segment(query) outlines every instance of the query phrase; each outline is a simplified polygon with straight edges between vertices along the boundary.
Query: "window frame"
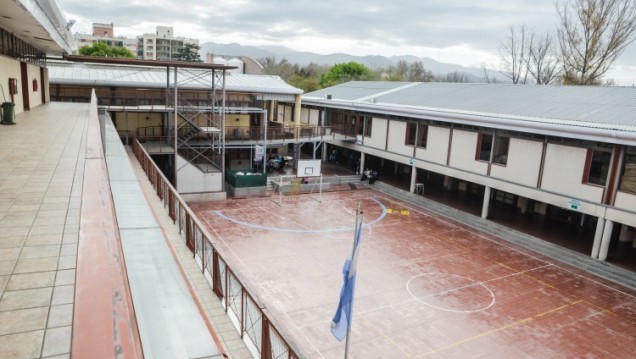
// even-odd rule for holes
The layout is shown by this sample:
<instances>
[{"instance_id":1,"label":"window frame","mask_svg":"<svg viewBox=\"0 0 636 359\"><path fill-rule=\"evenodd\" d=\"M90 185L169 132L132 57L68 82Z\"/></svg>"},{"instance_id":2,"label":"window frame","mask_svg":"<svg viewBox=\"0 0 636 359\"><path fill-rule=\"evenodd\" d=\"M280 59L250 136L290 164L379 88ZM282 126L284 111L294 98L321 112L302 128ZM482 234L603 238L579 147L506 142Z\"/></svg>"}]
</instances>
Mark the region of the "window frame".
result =
<instances>
[{"instance_id":1,"label":"window frame","mask_svg":"<svg viewBox=\"0 0 636 359\"><path fill-rule=\"evenodd\" d=\"M587 148L587 152L586 157L585 164L582 181L583 184L600 187L604 188L607 184L608 177L610 170L612 159L612 151L605 150L592 148ZM595 152L607 154L610 156L607 159L607 171L604 178L602 178L602 183L598 183L590 181L590 176L592 172L592 168L594 160L594 156Z\"/></svg>"},{"instance_id":2,"label":"window frame","mask_svg":"<svg viewBox=\"0 0 636 359\"><path fill-rule=\"evenodd\" d=\"M475 160L482 162L490 162L492 154L493 148L493 144L494 134L491 133L479 132L478 137L475 154ZM488 143L489 147L487 151L488 155L488 159L482 159L481 155L483 151L483 147L484 143ZM485 136L490 140L484 141Z\"/></svg>"},{"instance_id":3,"label":"window frame","mask_svg":"<svg viewBox=\"0 0 636 359\"><path fill-rule=\"evenodd\" d=\"M510 136L496 135L494 142L494 148L492 148L492 163L497 165L507 167L507 161L509 156L510 140ZM505 150L501 151L504 147L500 147L502 139L505 139L507 143L505 145Z\"/></svg>"}]
</instances>

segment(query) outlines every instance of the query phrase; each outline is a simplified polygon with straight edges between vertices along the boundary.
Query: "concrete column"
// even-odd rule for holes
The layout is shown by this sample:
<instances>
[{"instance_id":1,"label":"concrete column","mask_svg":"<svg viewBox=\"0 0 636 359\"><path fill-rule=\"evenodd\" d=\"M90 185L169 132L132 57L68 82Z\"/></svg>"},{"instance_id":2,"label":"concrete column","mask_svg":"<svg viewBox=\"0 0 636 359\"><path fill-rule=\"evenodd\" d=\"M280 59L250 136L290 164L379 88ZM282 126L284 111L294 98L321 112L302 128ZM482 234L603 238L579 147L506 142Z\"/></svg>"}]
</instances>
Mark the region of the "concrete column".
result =
<instances>
[{"instance_id":1,"label":"concrete column","mask_svg":"<svg viewBox=\"0 0 636 359\"><path fill-rule=\"evenodd\" d=\"M398 162L394 162L394 175L397 175L399 170L399 164Z\"/></svg>"},{"instance_id":2,"label":"concrete column","mask_svg":"<svg viewBox=\"0 0 636 359\"><path fill-rule=\"evenodd\" d=\"M486 186L485 189L483 203L482 208L482 212L481 217L485 219L488 217L488 213L490 198L491 188L488 186Z\"/></svg>"},{"instance_id":3,"label":"concrete column","mask_svg":"<svg viewBox=\"0 0 636 359\"><path fill-rule=\"evenodd\" d=\"M410 189L410 193L414 193L415 191L415 184L417 180L417 168L414 166L412 166L411 169L411 174Z\"/></svg>"},{"instance_id":4,"label":"concrete column","mask_svg":"<svg viewBox=\"0 0 636 359\"><path fill-rule=\"evenodd\" d=\"M619 242L632 242L632 236L633 232L631 232L629 226L625 225L626 224L621 224L621 226L619 238Z\"/></svg>"},{"instance_id":5,"label":"concrete column","mask_svg":"<svg viewBox=\"0 0 636 359\"><path fill-rule=\"evenodd\" d=\"M453 189L452 188L452 178L449 176L444 176L444 181L443 185L444 189L449 190Z\"/></svg>"},{"instance_id":6,"label":"concrete column","mask_svg":"<svg viewBox=\"0 0 636 359\"><path fill-rule=\"evenodd\" d=\"M520 210L521 214L526 214L528 210L528 199L525 197L519 197L518 200L517 205Z\"/></svg>"},{"instance_id":7,"label":"concrete column","mask_svg":"<svg viewBox=\"0 0 636 359\"><path fill-rule=\"evenodd\" d=\"M591 256L594 259L598 259L603 232L603 229L605 225L605 219L603 218L598 218L594 239L592 251Z\"/></svg>"},{"instance_id":8,"label":"concrete column","mask_svg":"<svg viewBox=\"0 0 636 359\"><path fill-rule=\"evenodd\" d=\"M322 162L326 162L328 158L327 155L327 145L324 141L321 146L321 160Z\"/></svg>"},{"instance_id":9,"label":"concrete column","mask_svg":"<svg viewBox=\"0 0 636 359\"><path fill-rule=\"evenodd\" d=\"M610 243L613 227L614 222L610 220L606 220L603 232L599 253L598 259L602 261L606 260Z\"/></svg>"},{"instance_id":10,"label":"concrete column","mask_svg":"<svg viewBox=\"0 0 636 359\"><path fill-rule=\"evenodd\" d=\"M360 152L361 157L360 158L360 163L359 174L362 174L365 170L365 154L364 152Z\"/></svg>"},{"instance_id":11,"label":"concrete column","mask_svg":"<svg viewBox=\"0 0 636 359\"><path fill-rule=\"evenodd\" d=\"M301 95L296 95L295 97L295 101L293 117L294 124L297 128L301 126Z\"/></svg>"}]
</instances>

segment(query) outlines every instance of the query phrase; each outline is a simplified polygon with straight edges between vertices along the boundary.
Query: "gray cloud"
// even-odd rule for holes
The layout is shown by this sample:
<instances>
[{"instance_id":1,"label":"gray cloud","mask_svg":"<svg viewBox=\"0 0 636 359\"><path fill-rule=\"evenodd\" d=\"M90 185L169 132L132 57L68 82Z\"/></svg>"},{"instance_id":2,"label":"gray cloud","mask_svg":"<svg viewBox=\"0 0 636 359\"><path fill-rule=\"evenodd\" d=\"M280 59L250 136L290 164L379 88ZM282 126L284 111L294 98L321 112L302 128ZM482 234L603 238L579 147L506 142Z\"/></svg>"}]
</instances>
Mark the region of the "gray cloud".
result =
<instances>
[{"instance_id":1,"label":"gray cloud","mask_svg":"<svg viewBox=\"0 0 636 359\"><path fill-rule=\"evenodd\" d=\"M116 27L133 27L143 23L153 23L174 26L176 35L199 38L201 42L212 41L224 43L224 34L240 34L246 44L257 40L279 45L312 35L327 42L342 39L354 39L360 42L384 45L388 47L418 47L441 48L464 45L487 53L496 54L498 44L506 36L507 28L513 24L525 24L539 31L552 31L556 28L557 18L554 0L393 0L353 0L347 1L322 0L251 0L213 1L195 0L181 1L171 0L140 1L98 0L58 0L60 7L70 17L76 16L94 22L113 22ZM189 34L179 30L177 23L195 24L205 32L200 34ZM632 45L621 59L621 64L636 64L636 45ZM153 32L155 27L150 27L142 32ZM386 56L401 55L396 53L381 53ZM90 28L90 24L84 24L84 28Z\"/></svg>"}]
</instances>

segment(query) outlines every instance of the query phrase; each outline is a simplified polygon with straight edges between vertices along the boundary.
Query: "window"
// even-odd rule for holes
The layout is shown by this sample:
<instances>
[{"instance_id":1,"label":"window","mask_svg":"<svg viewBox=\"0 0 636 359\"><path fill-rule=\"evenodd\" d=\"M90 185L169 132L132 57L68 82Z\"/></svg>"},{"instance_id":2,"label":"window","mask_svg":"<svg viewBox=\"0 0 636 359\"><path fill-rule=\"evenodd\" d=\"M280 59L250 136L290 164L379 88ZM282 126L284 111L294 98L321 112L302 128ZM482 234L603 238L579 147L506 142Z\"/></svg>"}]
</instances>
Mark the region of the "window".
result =
<instances>
[{"instance_id":1,"label":"window","mask_svg":"<svg viewBox=\"0 0 636 359\"><path fill-rule=\"evenodd\" d=\"M406 133L405 144L413 146L421 147L425 148L426 146L428 127L426 124L410 122L406 122Z\"/></svg>"},{"instance_id":2,"label":"window","mask_svg":"<svg viewBox=\"0 0 636 359\"><path fill-rule=\"evenodd\" d=\"M411 122L407 122L406 125L406 133L405 144L408 145L415 145L416 137L416 130L417 126L416 123Z\"/></svg>"},{"instance_id":3,"label":"window","mask_svg":"<svg viewBox=\"0 0 636 359\"><path fill-rule=\"evenodd\" d=\"M490 161L490 157L492 149L492 145L493 135L488 134L480 133L478 138L476 159L482 161Z\"/></svg>"},{"instance_id":4,"label":"window","mask_svg":"<svg viewBox=\"0 0 636 359\"><path fill-rule=\"evenodd\" d=\"M586 173L584 173L584 182L586 183L604 186L606 182L610 165L611 153L608 149L588 149L587 160Z\"/></svg>"},{"instance_id":5,"label":"window","mask_svg":"<svg viewBox=\"0 0 636 359\"><path fill-rule=\"evenodd\" d=\"M627 192L636 193L636 147L628 147L626 150L621 173L620 183L619 190Z\"/></svg>"},{"instance_id":6,"label":"window","mask_svg":"<svg viewBox=\"0 0 636 359\"><path fill-rule=\"evenodd\" d=\"M363 122L363 136L370 137L371 137L372 131L372 117L368 116L365 116Z\"/></svg>"},{"instance_id":7,"label":"window","mask_svg":"<svg viewBox=\"0 0 636 359\"><path fill-rule=\"evenodd\" d=\"M508 154L510 137L496 136L495 142L495 146L493 156L493 163L503 165L507 165L507 160Z\"/></svg>"}]
</instances>

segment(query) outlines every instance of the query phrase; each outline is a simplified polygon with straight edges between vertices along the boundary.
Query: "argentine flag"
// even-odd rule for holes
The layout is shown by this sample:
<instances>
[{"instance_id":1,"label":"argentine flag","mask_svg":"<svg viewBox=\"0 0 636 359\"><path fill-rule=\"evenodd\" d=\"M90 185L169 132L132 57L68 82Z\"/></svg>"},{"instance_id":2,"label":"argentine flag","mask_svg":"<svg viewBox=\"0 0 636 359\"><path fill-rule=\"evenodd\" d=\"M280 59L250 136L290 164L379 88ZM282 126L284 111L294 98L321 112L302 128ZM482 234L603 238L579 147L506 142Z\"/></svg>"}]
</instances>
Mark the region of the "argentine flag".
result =
<instances>
[{"instance_id":1,"label":"argentine flag","mask_svg":"<svg viewBox=\"0 0 636 359\"><path fill-rule=\"evenodd\" d=\"M331 329L334 336L341 342L346 336L348 328L351 324L352 318L352 310L356 277L356 269L360 240L360 236L362 225L362 220L358 225L358 226L351 258L349 258L345 261L343 271L343 284L340 295L340 298L336 313L332 320Z\"/></svg>"}]
</instances>

